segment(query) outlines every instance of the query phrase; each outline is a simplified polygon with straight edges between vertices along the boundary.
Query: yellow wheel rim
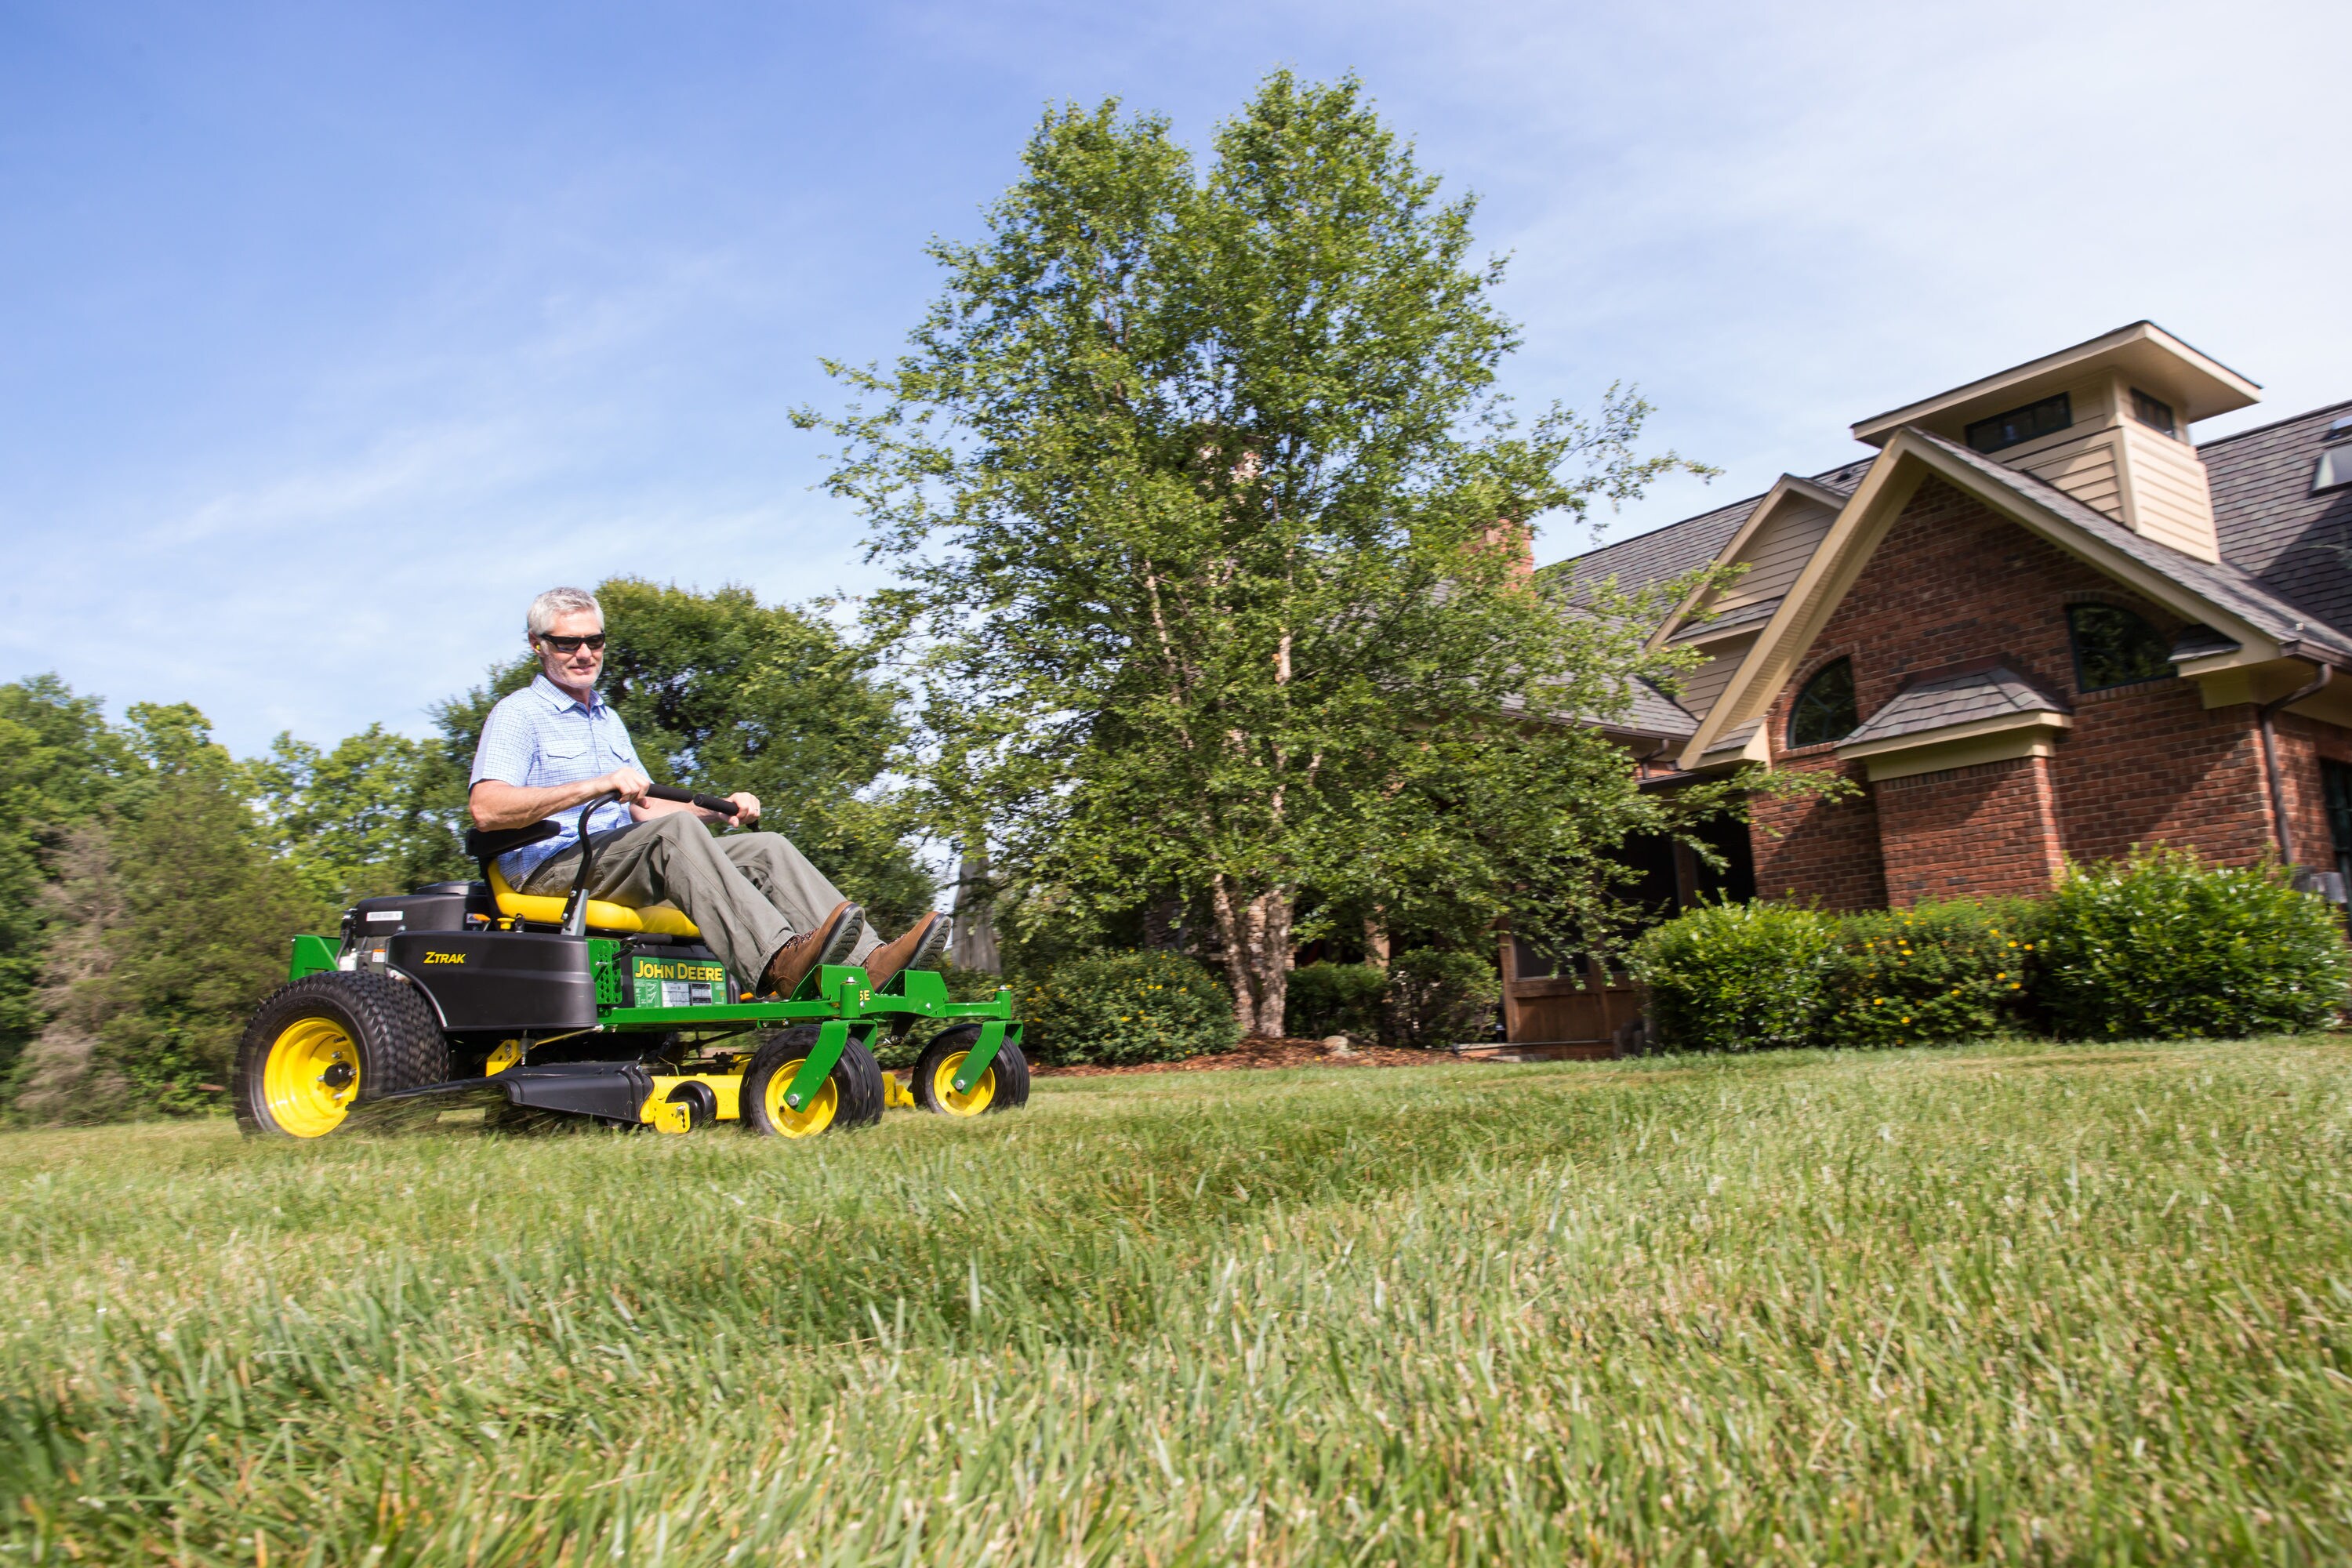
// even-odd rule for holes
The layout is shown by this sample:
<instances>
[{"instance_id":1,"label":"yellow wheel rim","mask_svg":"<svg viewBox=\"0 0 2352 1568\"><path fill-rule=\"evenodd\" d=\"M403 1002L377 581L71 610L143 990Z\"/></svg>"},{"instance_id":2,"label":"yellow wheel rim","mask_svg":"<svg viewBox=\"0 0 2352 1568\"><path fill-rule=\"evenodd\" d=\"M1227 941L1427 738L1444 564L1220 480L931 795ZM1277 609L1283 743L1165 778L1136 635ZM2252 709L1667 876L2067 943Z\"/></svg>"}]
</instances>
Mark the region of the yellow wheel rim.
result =
<instances>
[{"instance_id":1,"label":"yellow wheel rim","mask_svg":"<svg viewBox=\"0 0 2352 1568\"><path fill-rule=\"evenodd\" d=\"M765 1117L781 1136L797 1138L823 1132L833 1123L838 1106L838 1093L833 1076L827 1075L803 1109L794 1111L784 1098L805 1058L796 1058L780 1065L766 1081L763 1093Z\"/></svg>"},{"instance_id":2,"label":"yellow wheel rim","mask_svg":"<svg viewBox=\"0 0 2352 1568\"><path fill-rule=\"evenodd\" d=\"M358 1047L341 1027L329 1019L313 1017L297 1021L284 1029L269 1047L263 1070L263 1096L271 1119L280 1131L296 1137L315 1139L340 1127L360 1089Z\"/></svg>"},{"instance_id":3,"label":"yellow wheel rim","mask_svg":"<svg viewBox=\"0 0 2352 1568\"><path fill-rule=\"evenodd\" d=\"M959 1093L954 1087L954 1080L969 1053L959 1051L943 1058L934 1068L932 1085L935 1102L949 1114L962 1116L978 1115L986 1110L993 1100L996 1084L993 1063L966 1092Z\"/></svg>"}]
</instances>

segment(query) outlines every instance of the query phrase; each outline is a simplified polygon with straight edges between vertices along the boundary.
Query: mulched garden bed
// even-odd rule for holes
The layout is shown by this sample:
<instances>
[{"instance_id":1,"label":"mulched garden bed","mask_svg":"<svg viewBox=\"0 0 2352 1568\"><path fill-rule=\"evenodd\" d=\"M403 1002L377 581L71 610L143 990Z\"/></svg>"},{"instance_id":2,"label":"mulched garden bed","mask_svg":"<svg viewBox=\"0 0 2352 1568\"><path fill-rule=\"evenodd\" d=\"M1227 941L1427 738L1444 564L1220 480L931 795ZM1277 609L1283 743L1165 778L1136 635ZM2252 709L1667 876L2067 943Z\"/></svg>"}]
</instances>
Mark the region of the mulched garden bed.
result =
<instances>
[{"instance_id":1,"label":"mulched garden bed","mask_svg":"<svg viewBox=\"0 0 2352 1568\"><path fill-rule=\"evenodd\" d=\"M1291 1068L1316 1065L1347 1067L1408 1067L1457 1060L1448 1052L1358 1046L1345 1058L1326 1052L1320 1041L1310 1037L1246 1037L1232 1050L1178 1061L1117 1067L1086 1065L1055 1068L1035 1067L1032 1070L1036 1077L1077 1077Z\"/></svg>"}]
</instances>

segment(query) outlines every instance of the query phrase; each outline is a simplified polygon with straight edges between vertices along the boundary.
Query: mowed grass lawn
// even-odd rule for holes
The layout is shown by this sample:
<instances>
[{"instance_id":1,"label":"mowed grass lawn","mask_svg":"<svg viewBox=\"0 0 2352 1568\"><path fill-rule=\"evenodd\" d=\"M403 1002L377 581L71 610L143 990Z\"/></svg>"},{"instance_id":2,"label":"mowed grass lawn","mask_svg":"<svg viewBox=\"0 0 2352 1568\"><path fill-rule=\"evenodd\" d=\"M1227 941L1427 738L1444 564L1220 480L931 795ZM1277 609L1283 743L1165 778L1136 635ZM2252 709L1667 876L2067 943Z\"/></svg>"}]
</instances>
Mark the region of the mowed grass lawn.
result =
<instances>
[{"instance_id":1,"label":"mowed grass lawn","mask_svg":"<svg viewBox=\"0 0 2352 1568\"><path fill-rule=\"evenodd\" d=\"M246 1144L226 1125L153 1126L0 1137L5 1343L0 1377L0 1561L124 1563L1555 1563L2343 1561L2352 1546L2352 1046L2308 1038L2258 1043L1169 1076L1044 1081L1028 1112L958 1124L898 1112L873 1131L793 1144L703 1134Z\"/></svg>"}]
</instances>

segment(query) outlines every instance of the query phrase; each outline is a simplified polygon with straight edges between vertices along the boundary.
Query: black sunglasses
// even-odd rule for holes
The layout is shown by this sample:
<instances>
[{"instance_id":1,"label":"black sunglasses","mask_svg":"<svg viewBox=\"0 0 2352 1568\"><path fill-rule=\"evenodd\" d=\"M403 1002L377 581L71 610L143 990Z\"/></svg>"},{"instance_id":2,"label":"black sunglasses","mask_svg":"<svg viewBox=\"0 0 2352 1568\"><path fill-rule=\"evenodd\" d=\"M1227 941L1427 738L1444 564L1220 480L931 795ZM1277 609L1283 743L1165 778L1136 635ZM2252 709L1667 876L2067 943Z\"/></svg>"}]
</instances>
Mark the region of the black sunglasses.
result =
<instances>
[{"instance_id":1,"label":"black sunglasses","mask_svg":"<svg viewBox=\"0 0 2352 1568\"><path fill-rule=\"evenodd\" d=\"M569 637L541 633L539 642L561 653L571 654L584 647L593 651L602 652L605 646L606 637L602 633L583 637Z\"/></svg>"}]
</instances>

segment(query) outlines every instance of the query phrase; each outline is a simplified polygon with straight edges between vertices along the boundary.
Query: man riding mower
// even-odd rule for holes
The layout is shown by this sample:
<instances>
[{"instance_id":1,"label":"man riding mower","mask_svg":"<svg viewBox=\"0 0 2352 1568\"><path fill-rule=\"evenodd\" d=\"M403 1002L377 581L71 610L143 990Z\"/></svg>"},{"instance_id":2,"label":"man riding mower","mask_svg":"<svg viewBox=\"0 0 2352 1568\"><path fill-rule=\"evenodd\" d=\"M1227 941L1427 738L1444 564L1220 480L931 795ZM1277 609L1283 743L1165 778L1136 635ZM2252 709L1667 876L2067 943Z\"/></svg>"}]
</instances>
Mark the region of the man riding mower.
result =
<instances>
[{"instance_id":1,"label":"man riding mower","mask_svg":"<svg viewBox=\"0 0 2352 1568\"><path fill-rule=\"evenodd\" d=\"M348 1125L427 1123L476 1105L494 1126L564 1117L682 1132L713 1120L791 1137L876 1121L893 1100L961 1116L1016 1108L1027 1100L1028 1075L1006 989L982 1004L950 1003L938 973L950 922L934 912L887 944L786 838L761 832L712 838L706 824L754 821L761 803L747 793L719 798L654 785L639 766L624 722L595 693L604 642L601 607L581 589L555 589L533 601L527 627L541 675L493 709L476 751L467 848L482 867L481 881L434 883L407 896L366 900L345 913L341 941L296 937L290 983L258 1008L241 1044L231 1083L236 1113L245 1131L315 1137ZM877 1068L871 1047L927 1019L948 1021L920 1054L910 1097Z\"/></svg>"}]
</instances>

